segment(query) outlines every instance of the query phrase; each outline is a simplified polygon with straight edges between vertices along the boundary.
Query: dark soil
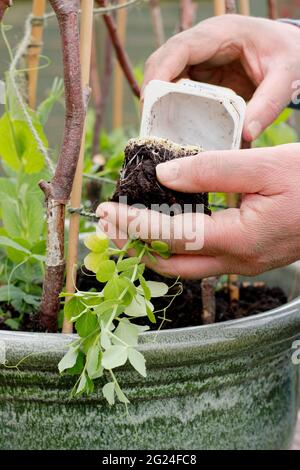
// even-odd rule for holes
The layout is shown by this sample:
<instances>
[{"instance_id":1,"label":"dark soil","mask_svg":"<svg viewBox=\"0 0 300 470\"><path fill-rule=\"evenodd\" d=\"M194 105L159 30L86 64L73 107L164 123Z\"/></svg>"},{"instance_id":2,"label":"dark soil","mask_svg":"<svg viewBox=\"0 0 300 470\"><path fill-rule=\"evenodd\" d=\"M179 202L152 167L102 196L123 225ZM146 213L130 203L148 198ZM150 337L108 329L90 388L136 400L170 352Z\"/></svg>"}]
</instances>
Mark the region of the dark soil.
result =
<instances>
[{"instance_id":1,"label":"dark soil","mask_svg":"<svg viewBox=\"0 0 300 470\"><path fill-rule=\"evenodd\" d=\"M240 319L265 312L281 306L287 302L287 298L284 292L279 288L270 288L264 285L240 285L240 301L231 304L228 291L226 287L216 292L216 323L237 319ZM166 320L161 328L168 329L179 328L202 325L202 321L201 314L202 310L201 291L201 280L197 281L183 281L183 293L175 298L172 304L166 311ZM86 275L81 270L78 274L78 289L85 291L94 288L100 291L103 287L92 274ZM166 308L170 301L170 297L163 299L152 299L156 310L160 310ZM149 280L161 281L162 277L148 269L144 277ZM174 281L166 278L162 279L170 286L173 285ZM150 325L152 329L156 329L161 323L161 318L158 318L157 325ZM149 324L148 319L142 319L138 322ZM177 293L173 287L173 294ZM162 317L162 312L157 317Z\"/></svg>"},{"instance_id":2,"label":"dark soil","mask_svg":"<svg viewBox=\"0 0 300 470\"><path fill-rule=\"evenodd\" d=\"M158 164L177 158L187 157L200 153L201 149L197 147L181 147L168 141L161 139L132 139L128 144L125 150L125 159L123 169L115 193L112 198L113 201L118 202L120 197L127 196L127 205L142 204L148 208L154 205L166 204L170 206L177 204L182 208L186 205L190 205L190 210L186 206L187 212L196 212L197 205L204 205L206 214L210 214L211 212L208 206L208 193L191 194L187 194L174 191L160 185L156 177L156 173L155 169Z\"/></svg>"}]
</instances>

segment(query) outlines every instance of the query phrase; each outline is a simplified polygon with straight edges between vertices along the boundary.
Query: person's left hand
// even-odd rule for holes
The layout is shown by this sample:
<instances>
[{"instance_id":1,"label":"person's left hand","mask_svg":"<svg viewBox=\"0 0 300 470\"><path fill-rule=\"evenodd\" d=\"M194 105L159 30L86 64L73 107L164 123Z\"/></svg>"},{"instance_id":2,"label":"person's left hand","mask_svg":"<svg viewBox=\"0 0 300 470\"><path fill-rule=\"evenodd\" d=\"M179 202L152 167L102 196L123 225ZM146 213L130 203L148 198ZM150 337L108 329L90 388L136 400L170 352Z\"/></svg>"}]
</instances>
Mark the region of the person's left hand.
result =
<instances>
[{"instance_id":1,"label":"person's left hand","mask_svg":"<svg viewBox=\"0 0 300 470\"><path fill-rule=\"evenodd\" d=\"M215 275L228 274L255 275L274 268L284 266L300 259L300 144L292 144L271 148L245 150L204 152L198 155L161 164L157 168L157 175L160 183L172 189L187 193L210 192L244 193L241 207L213 213L212 217L201 214L188 214L178 215L173 218L171 225L172 230L168 242L173 255L168 261L157 257L157 263L149 263L153 269L165 275L199 279ZM124 244L126 238L136 234L132 227L140 226L140 237L148 242L152 239L151 232L159 235L154 238L160 238L168 216L163 216L156 212L134 209L114 203L102 203L97 211L102 229L120 246ZM187 249L187 243L191 241L196 225L200 231L204 224L204 247L192 252ZM185 227L185 236L180 239L175 239L174 234L180 225ZM116 225L120 231L116 240Z\"/></svg>"}]
</instances>

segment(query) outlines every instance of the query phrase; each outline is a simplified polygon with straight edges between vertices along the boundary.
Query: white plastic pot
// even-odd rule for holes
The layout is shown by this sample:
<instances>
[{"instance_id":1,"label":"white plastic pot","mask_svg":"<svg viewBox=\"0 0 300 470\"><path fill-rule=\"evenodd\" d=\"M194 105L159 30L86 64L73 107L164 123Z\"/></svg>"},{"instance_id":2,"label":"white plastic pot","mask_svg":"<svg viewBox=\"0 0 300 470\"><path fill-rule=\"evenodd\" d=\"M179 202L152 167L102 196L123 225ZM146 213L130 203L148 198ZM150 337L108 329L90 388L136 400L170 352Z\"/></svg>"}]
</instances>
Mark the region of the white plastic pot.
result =
<instances>
[{"instance_id":1,"label":"white plastic pot","mask_svg":"<svg viewBox=\"0 0 300 470\"><path fill-rule=\"evenodd\" d=\"M246 107L245 101L229 89L184 79L176 83L172 83L156 80L151 81L146 88L140 136L145 137L156 137L165 138L181 145L193 145L202 147L206 150L222 150L239 148L241 139Z\"/></svg>"}]
</instances>

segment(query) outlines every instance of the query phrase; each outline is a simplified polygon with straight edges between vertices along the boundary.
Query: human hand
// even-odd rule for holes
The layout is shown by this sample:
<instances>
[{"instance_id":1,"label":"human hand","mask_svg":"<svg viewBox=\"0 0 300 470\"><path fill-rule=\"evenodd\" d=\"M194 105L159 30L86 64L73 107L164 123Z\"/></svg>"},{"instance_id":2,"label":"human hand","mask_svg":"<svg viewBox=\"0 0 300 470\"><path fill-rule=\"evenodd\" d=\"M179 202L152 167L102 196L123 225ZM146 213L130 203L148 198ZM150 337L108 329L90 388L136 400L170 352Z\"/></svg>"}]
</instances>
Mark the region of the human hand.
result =
<instances>
[{"instance_id":1,"label":"human hand","mask_svg":"<svg viewBox=\"0 0 300 470\"><path fill-rule=\"evenodd\" d=\"M246 100L250 100L248 104L243 135L244 139L250 142L256 139L262 131L276 119L280 113L290 102L295 91L292 86L294 82L300 79L300 29L293 25L259 18L248 17L237 15L226 15L211 18L200 23L196 26L172 37L164 45L151 55L146 64L142 95L149 81L154 79L168 81L172 81L182 77L188 77L195 80L231 88Z\"/></svg>"},{"instance_id":2,"label":"human hand","mask_svg":"<svg viewBox=\"0 0 300 470\"><path fill-rule=\"evenodd\" d=\"M161 184L175 190L185 192L236 192L244 194L240 209L230 209L214 213L211 217L201 214L184 214L175 216L171 228L169 243L173 256L167 260L158 258L156 263L148 263L155 270L165 275L199 279L216 275L227 274L254 275L289 264L300 259L300 143L270 148L245 150L206 152L187 158L173 160L157 166L157 176ZM167 217L148 210L141 210L114 203L102 203L97 211L102 229L112 238L116 237L116 225L119 230L118 237L115 241L120 248L125 242L125 238L133 236L132 227L140 227L141 238L150 243L152 233L161 234ZM178 239L174 238L175 228L181 225L185 226L184 234L194 233L195 227L204 225L204 248L191 252L185 248L192 238L188 236ZM131 224L134 218L136 223Z\"/></svg>"}]
</instances>

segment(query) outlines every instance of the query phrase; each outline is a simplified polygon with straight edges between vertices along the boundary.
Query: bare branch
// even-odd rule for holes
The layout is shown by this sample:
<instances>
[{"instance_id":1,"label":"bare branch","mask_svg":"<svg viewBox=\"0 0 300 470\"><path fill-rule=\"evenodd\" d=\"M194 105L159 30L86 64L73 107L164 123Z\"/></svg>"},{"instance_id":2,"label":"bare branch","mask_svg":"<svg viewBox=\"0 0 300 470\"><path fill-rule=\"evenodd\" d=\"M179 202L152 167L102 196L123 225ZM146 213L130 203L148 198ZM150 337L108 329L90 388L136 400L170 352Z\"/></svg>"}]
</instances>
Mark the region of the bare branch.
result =
<instances>
[{"instance_id":1,"label":"bare branch","mask_svg":"<svg viewBox=\"0 0 300 470\"><path fill-rule=\"evenodd\" d=\"M45 195L47 210L47 250L46 271L40 308L40 323L42 328L48 331L56 331L57 325L57 316L59 309L59 295L63 286L65 265L64 252L64 225L65 205L68 201L70 196L79 156L83 131L86 107L84 94L82 86L81 77L78 18L79 10L79 0L50 0L51 5L57 17L59 25L61 38L64 70L65 96L66 109L63 142L54 176L50 183L41 182L40 186Z\"/></svg>"},{"instance_id":2,"label":"bare branch","mask_svg":"<svg viewBox=\"0 0 300 470\"><path fill-rule=\"evenodd\" d=\"M108 14L104 14L103 19L109 32L110 36L117 58L130 87L135 96L140 97L140 89L138 84L135 78L131 64L128 56L120 40L117 29L116 24L112 16ZM107 0L96 0L100 7L107 7Z\"/></svg>"}]
</instances>

